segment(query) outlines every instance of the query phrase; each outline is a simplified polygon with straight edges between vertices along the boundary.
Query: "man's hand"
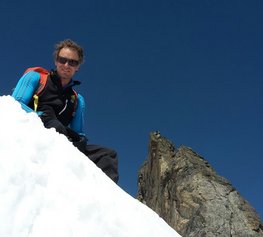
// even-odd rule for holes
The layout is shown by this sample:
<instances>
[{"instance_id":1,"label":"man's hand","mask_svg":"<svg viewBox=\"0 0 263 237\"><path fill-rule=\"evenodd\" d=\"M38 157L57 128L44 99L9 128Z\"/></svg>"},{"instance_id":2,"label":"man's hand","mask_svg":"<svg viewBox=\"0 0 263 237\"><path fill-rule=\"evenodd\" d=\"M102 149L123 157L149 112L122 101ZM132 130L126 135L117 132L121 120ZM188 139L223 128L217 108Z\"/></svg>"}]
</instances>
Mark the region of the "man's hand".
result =
<instances>
[{"instance_id":1,"label":"man's hand","mask_svg":"<svg viewBox=\"0 0 263 237\"><path fill-rule=\"evenodd\" d=\"M68 127L66 127L67 132L67 136L69 140L70 141L71 141L75 147L77 147L80 151L84 153L86 146L88 140L85 135L81 135L76 132Z\"/></svg>"},{"instance_id":2,"label":"man's hand","mask_svg":"<svg viewBox=\"0 0 263 237\"><path fill-rule=\"evenodd\" d=\"M73 145L79 149L80 151L84 153L87 143L87 140L85 136L81 135L79 137L81 138L77 141L75 141L74 140Z\"/></svg>"}]
</instances>

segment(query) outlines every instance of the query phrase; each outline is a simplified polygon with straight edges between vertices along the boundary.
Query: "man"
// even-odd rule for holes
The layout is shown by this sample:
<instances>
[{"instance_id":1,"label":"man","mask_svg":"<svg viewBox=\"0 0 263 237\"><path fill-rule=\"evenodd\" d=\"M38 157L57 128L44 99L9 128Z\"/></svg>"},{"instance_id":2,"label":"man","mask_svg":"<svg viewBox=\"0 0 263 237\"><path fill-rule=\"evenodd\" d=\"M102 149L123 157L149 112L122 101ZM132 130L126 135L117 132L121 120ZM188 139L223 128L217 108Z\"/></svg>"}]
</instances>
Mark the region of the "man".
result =
<instances>
[{"instance_id":1,"label":"man","mask_svg":"<svg viewBox=\"0 0 263 237\"><path fill-rule=\"evenodd\" d=\"M29 112L35 111L40 117L43 123L46 128L55 128L57 132L63 134L82 152L87 156L105 173L115 182L118 183L118 164L116 152L108 148L102 147L98 145L93 145L87 144L87 140L83 132L84 114L85 104L84 99L81 95L76 93L73 87L81 83L72 79L75 74L79 69L83 61L84 55L83 50L78 44L71 40L65 40L60 42L55 46L54 57L56 70L47 71L41 68L29 70L20 78L13 92L12 96L21 103L23 109Z\"/></svg>"}]
</instances>

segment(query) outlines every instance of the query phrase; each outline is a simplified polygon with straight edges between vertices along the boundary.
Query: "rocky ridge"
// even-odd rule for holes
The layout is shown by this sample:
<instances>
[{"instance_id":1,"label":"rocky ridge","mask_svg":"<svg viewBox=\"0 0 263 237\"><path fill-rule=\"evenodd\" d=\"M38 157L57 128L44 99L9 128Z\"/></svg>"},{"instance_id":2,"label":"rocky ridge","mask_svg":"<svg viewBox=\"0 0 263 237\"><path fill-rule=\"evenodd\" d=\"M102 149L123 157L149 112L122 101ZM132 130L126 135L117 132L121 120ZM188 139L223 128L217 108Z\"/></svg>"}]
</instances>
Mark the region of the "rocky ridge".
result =
<instances>
[{"instance_id":1,"label":"rocky ridge","mask_svg":"<svg viewBox=\"0 0 263 237\"><path fill-rule=\"evenodd\" d=\"M137 198L148 206L161 216L167 223L183 236L191 237L206 236L210 237L221 236L228 237L226 236L236 237L263 236L263 227L260 218L254 209L224 177L219 176L216 172L206 160L188 147L182 146L177 149L172 142L160 135L159 131L150 134L149 151L148 159L144 163L139 172L138 183L138 194Z\"/></svg>"}]
</instances>

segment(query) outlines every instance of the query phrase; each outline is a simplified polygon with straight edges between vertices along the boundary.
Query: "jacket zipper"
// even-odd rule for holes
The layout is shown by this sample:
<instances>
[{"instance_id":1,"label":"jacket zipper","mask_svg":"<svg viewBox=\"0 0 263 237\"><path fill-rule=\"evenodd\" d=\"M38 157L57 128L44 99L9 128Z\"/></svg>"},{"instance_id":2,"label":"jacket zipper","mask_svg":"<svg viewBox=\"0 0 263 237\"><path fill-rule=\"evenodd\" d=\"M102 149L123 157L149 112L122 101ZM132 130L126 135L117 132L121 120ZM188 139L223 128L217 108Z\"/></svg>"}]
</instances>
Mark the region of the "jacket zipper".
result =
<instances>
[{"instance_id":1,"label":"jacket zipper","mask_svg":"<svg viewBox=\"0 0 263 237\"><path fill-rule=\"evenodd\" d=\"M66 103L64 107L59 113L60 116L64 111L65 111L67 107L68 99L66 99Z\"/></svg>"}]
</instances>

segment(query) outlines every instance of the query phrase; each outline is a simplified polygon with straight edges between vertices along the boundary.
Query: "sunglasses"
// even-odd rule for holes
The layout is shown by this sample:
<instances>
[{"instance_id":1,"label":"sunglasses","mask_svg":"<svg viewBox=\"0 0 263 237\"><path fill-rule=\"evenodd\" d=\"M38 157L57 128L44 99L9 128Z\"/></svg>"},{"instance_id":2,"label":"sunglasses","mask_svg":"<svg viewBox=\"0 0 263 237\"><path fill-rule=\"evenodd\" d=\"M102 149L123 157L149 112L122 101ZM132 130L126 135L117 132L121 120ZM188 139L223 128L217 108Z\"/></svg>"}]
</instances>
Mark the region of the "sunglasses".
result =
<instances>
[{"instance_id":1,"label":"sunglasses","mask_svg":"<svg viewBox=\"0 0 263 237\"><path fill-rule=\"evenodd\" d=\"M57 56L57 62L62 63L60 64L64 64L69 63L67 64L73 67L75 67L79 65L79 61L77 60L65 58L66 57Z\"/></svg>"}]
</instances>

